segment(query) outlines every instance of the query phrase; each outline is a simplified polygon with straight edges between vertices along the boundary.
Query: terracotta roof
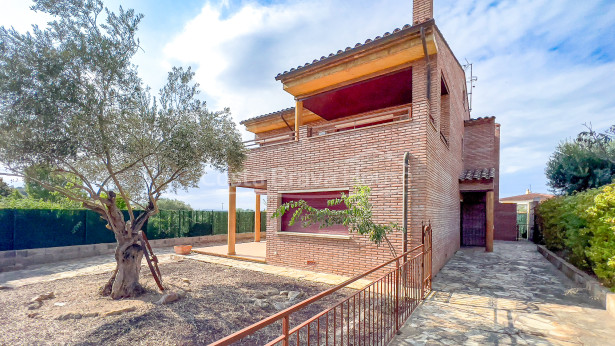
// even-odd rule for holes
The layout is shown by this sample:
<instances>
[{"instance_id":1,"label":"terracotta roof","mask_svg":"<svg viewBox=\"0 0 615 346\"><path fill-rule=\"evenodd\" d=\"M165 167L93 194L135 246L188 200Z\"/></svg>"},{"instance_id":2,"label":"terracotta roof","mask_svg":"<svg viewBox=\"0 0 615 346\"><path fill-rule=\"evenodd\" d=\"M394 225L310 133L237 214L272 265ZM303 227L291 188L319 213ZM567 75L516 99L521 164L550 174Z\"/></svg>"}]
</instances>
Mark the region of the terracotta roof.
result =
<instances>
[{"instance_id":1,"label":"terracotta roof","mask_svg":"<svg viewBox=\"0 0 615 346\"><path fill-rule=\"evenodd\" d=\"M537 199L541 201L544 200L549 199L554 197L555 196L550 194L534 193L527 193L522 195L514 196L503 198L500 199L501 202L516 202L529 201L533 201Z\"/></svg>"},{"instance_id":2,"label":"terracotta roof","mask_svg":"<svg viewBox=\"0 0 615 346\"><path fill-rule=\"evenodd\" d=\"M294 112L295 108L296 107L291 107L289 108L288 108L269 113L254 117L241 121L240 124L242 125L246 123L250 122L264 118L269 117L276 115L282 115L287 113Z\"/></svg>"},{"instance_id":3,"label":"terracotta roof","mask_svg":"<svg viewBox=\"0 0 615 346\"><path fill-rule=\"evenodd\" d=\"M344 56L353 54L358 50L381 43L379 41L385 38L396 36L400 36L413 29L412 31L417 30L422 26L426 27L435 23L433 19L413 26L409 24L404 25L402 28L397 28L390 32L386 32L381 36L377 36L373 39L368 39L363 43L357 43L352 47L347 47L343 50L339 50L335 53L331 53L327 56L321 56L320 59L314 59L311 63L309 62L278 74L275 79L278 80L288 74L311 67L315 64L332 59L335 57Z\"/></svg>"},{"instance_id":4,"label":"terracotta roof","mask_svg":"<svg viewBox=\"0 0 615 346\"><path fill-rule=\"evenodd\" d=\"M486 122L491 120L495 120L495 116L491 116L487 117L483 117L475 118L467 120L464 121L465 124L475 124L483 122Z\"/></svg>"},{"instance_id":5,"label":"terracotta roof","mask_svg":"<svg viewBox=\"0 0 615 346\"><path fill-rule=\"evenodd\" d=\"M466 170L460 175L459 180L462 181L466 181L486 179L493 179L495 176L495 168L484 168L482 169L476 169Z\"/></svg>"}]
</instances>

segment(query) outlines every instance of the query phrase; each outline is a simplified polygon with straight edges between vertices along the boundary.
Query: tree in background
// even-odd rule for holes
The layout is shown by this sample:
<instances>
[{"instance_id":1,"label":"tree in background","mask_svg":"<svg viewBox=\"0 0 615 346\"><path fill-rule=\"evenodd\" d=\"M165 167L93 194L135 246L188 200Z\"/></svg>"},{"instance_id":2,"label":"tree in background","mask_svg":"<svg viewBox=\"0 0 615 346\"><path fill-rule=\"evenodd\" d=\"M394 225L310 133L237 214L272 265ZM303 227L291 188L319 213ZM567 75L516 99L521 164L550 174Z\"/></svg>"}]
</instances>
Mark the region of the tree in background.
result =
<instances>
[{"instance_id":1,"label":"tree in background","mask_svg":"<svg viewBox=\"0 0 615 346\"><path fill-rule=\"evenodd\" d=\"M0 197L6 197L10 195L13 189L5 182L4 181L2 177L0 177Z\"/></svg>"},{"instance_id":2,"label":"tree in background","mask_svg":"<svg viewBox=\"0 0 615 346\"><path fill-rule=\"evenodd\" d=\"M158 206L159 210L193 210L193 209L189 204L179 200L175 199L164 198L160 198L158 201Z\"/></svg>"},{"instance_id":3,"label":"tree in background","mask_svg":"<svg viewBox=\"0 0 615 346\"><path fill-rule=\"evenodd\" d=\"M581 132L575 141L567 141L560 143L547 163L546 174L549 186L558 194L568 194L602 186L611 183L615 177L615 131L615 125L603 133L597 133L588 126L588 131Z\"/></svg>"},{"instance_id":4,"label":"tree in background","mask_svg":"<svg viewBox=\"0 0 615 346\"><path fill-rule=\"evenodd\" d=\"M190 69L173 68L157 99L153 98L138 76L136 67L131 61L140 47L135 35L142 15L120 8L118 13L110 12L99 0L36 0L32 10L47 13L55 18L44 30L34 26L31 31L23 35L14 29L0 28L0 161L8 170L0 174L16 176L32 181L51 191L59 193L97 213L107 222L118 243L115 253L117 264L112 276L101 292L115 299L137 295L143 292L139 277L143 252L140 231L146 221L158 212L158 201L163 193L183 188L196 187L207 166L220 170L239 170L245 157L243 143L228 110L209 112L204 102L197 99L198 85L191 82L194 74ZM126 220L116 203L119 196L124 200L128 216Z\"/></svg>"}]
</instances>

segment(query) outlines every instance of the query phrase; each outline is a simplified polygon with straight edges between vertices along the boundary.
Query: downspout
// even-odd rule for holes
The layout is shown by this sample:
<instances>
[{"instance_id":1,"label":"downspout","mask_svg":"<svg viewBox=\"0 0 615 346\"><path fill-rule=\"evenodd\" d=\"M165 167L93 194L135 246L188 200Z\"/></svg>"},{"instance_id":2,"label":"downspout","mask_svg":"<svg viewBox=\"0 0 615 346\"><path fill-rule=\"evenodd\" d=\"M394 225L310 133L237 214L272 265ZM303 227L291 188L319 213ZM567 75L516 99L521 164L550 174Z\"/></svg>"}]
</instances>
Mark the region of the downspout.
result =
<instances>
[{"instance_id":1,"label":"downspout","mask_svg":"<svg viewBox=\"0 0 615 346\"><path fill-rule=\"evenodd\" d=\"M409 167L409 152L405 152L404 157L403 180L403 203L402 201L403 207L403 249L402 253L406 253L407 251L408 212L408 189Z\"/></svg>"},{"instance_id":2,"label":"downspout","mask_svg":"<svg viewBox=\"0 0 615 346\"><path fill-rule=\"evenodd\" d=\"M430 62L426 41L426 39L424 27L420 28L421 39L426 62L426 75L427 85L426 96L429 101L430 101L431 89L431 75Z\"/></svg>"}]
</instances>

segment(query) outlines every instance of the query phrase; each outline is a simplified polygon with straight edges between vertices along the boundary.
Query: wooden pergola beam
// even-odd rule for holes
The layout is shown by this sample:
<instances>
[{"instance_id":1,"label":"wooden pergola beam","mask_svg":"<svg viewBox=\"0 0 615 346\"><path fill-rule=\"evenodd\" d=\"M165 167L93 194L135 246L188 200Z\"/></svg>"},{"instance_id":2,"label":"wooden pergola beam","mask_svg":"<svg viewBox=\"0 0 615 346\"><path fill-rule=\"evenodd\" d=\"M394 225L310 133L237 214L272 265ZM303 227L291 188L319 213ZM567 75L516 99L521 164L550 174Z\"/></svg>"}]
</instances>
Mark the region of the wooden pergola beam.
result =
<instances>
[{"instance_id":1,"label":"wooden pergola beam","mask_svg":"<svg viewBox=\"0 0 615 346\"><path fill-rule=\"evenodd\" d=\"M229 186L229 193L228 216L228 233L227 231L228 236L227 240L228 248L227 255L236 255L235 249L236 237L236 186Z\"/></svg>"},{"instance_id":2,"label":"wooden pergola beam","mask_svg":"<svg viewBox=\"0 0 615 346\"><path fill-rule=\"evenodd\" d=\"M486 221L487 225L486 234L486 252L493 252L494 232L494 192L493 190L487 191L486 196Z\"/></svg>"},{"instance_id":3,"label":"wooden pergola beam","mask_svg":"<svg viewBox=\"0 0 615 346\"><path fill-rule=\"evenodd\" d=\"M254 233L255 233L254 237L254 241L256 242L260 242L261 238L260 230L261 228L261 209L260 204L261 196L260 194L256 194L255 207L255 219L254 223L255 227Z\"/></svg>"},{"instance_id":4,"label":"wooden pergola beam","mask_svg":"<svg viewBox=\"0 0 615 346\"><path fill-rule=\"evenodd\" d=\"M302 124L303 108L303 101L296 101L295 114L295 140L298 141L299 139L299 129Z\"/></svg>"}]
</instances>

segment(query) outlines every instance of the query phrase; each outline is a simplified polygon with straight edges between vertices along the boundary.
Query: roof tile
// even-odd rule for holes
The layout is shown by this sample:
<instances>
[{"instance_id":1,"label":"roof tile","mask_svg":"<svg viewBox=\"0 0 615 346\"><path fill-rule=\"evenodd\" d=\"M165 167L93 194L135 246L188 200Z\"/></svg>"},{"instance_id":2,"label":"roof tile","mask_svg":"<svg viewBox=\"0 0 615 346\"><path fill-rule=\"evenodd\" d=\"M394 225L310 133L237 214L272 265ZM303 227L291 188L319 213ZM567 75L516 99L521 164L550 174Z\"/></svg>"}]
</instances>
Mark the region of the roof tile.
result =
<instances>
[{"instance_id":1,"label":"roof tile","mask_svg":"<svg viewBox=\"0 0 615 346\"><path fill-rule=\"evenodd\" d=\"M320 57L320 60L316 59L309 63L309 62L302 66L295 68L291 68L288 72L288 70L281 73L278 73L276 77L284 75L291 72L305 68L317 62L322 61L339 54L361 47L366 44L370 43L391 35L391 32L386 32L381 36L377 36L373 39L368 39L363 43L357 43L352 47L346 47L345 50L338 50L336 54L332 53L327 56ZM395 28L392 33L395 34L402 31L412 28L412 25L406 24L401 28Z\"/></svg>"},{"instance_id":2,"label":"roof tile","mask_svg":"<svg viewBox=\"0 0 615 346\"><path fill-rule=\"evenodd\" d=\"M481 169L474 169L466 170L460 175L459 180L462 181L480 180L487 179L493 179L495 176L495 168L483 168Z\"/></svg>"}]
</instances>

